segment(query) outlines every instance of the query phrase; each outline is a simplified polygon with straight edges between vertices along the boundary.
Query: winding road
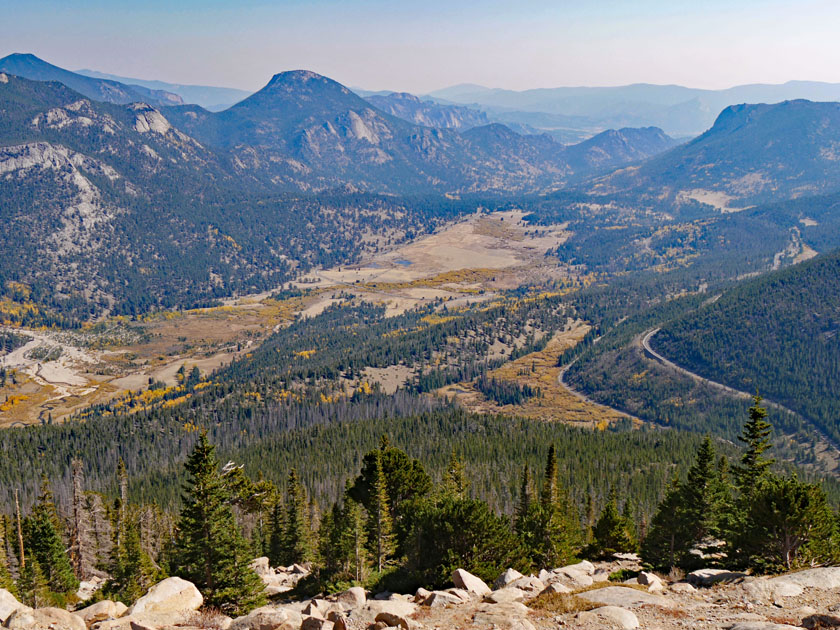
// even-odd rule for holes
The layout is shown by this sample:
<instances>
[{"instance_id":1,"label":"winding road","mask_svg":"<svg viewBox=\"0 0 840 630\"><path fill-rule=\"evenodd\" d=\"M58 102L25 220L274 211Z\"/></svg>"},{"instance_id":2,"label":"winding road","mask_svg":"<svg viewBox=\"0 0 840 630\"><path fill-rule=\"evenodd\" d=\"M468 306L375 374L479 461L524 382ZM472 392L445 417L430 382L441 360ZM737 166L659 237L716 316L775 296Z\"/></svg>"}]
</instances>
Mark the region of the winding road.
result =
<instances>
[{"instance_id":1,"label":"winding road","mask_svg":"<svg viewBox=\"0 0 840 630\"><path fill-rule=\"evenodd\" d=\"M735 389L718 382L708 379L686 369L669 360L653 349L650 344L651 339L659 332L661 328L655 328L644 333L641 339L642 349L647 357L671 369L696 381L739 398L752 399L754 395L743 391ZM840 446L819 428L795 411L781 404L763 397L763 403L767 406L791 414L807 423L819 436L823 440L840 454Z\"/></svg>"}]
</instances>

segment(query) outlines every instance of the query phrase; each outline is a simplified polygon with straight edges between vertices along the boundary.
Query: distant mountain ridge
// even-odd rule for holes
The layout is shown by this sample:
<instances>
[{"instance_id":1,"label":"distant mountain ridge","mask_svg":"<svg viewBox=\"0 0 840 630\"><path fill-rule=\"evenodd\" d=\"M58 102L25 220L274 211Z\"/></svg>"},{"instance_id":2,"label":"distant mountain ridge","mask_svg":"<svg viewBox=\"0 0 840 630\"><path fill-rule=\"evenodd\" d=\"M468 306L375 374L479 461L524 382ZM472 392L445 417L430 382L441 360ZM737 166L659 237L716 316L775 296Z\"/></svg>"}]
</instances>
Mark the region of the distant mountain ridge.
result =
<instances>
[{"instance_id":1,"label":"distant mountain ridge","mask_svg":"<svg viewBox=\"0 0 840 630\"><path fill-rule=\"evenodd\" d=\"M183 104L182 98L176 94L162 90L150 89L140 85L129 85L117 81L87 77L50 64L31 54L22 54L16 53L0 59L0 71L36 81L57 81L85 96L99 101L118 104L124 104L141 101L157 107Z\"/></svg>"},{"instance_id":2,"label":"distant mountain ridge","mask_svg":"<svg viewBox=\"0 0 840 630\"><path fill-rule=\"evenodd\" d=\"M196 104L212 111L220 111L248 97L252 92L233 88L212 86L184 84L177 84L156 80L149 80L132 78L109 74L89 69L82 69L75 72L88 77L116 81L127 84L141 86L154 90L164 91L179 95L185 104Z\"/></svg>"},{"instance_id":3,"label":"distant mountain ridge","mask_svg":"<svg viewBox=\"0 0 840 630\"><path fill-rule=\"evenodd\" d=\"M729 106L741 103L779 103L787 100L804 99L816 101L840 101L840 83L791 81L780 85L763 84L743 85L721 90L697 89L674 85L637 84L613 87L568 87L532 89L520 91L490 88L468 84L455 86L431 92L428 96L439 102L480 106L493 116L514 112L544 113L557 116L576 117L581 119L576 125L604 128L658 126L671 135L696 135L709 128L720 111Z\"/></svg>"}]
</instances>

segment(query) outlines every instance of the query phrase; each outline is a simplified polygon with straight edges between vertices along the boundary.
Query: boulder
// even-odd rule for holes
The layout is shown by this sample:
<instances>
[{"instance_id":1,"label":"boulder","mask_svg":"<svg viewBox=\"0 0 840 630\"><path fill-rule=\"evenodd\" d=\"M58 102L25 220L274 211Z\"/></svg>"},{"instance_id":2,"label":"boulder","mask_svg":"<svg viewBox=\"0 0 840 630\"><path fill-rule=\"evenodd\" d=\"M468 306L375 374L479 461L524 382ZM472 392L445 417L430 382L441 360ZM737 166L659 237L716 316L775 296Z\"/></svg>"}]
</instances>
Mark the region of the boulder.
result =
<instances>
[{"instance_id":1,"label":"boulder","mask_svg":"<svg viewBox=\"0 0 840 630\"><path fill-rule=\"evenodd\" d=\"M809 630L836 628L840 627L840 617L826 614L811 614L803 619L800 625Z\"/></svg>"},{"instance_id":2,"label":"boulder","mask_svg":"<svg viewBox=\"0 0 840 630\"><path fill-rule=\"evenodd\" d=\"M80 617L62 609L49 607L37 609L17 608L5 622L5 628L13 630L87 630L85 623Z\"/></svg>"},{"instance_id":3,"label":"boulder","mask_svg":"<svg viewBox=\"0 0 840 630\"><path fill-rule=\"evenodd\" d=\"M571 567L558 569L552 572L552 581L561 581L576 588L581 588L591 586L594 582L593 578L583 570Z\"/></svg>"},{"instance_id":4,"label":"boulder","mask_svg":"<svg viewBox=\"0 0 840 630\"><path fill-rule=\"evenodd\" d=\"M637 578L637 584L648 586L648 592L658 592L664 590L665 584L663 580L653 573L642 571Z\"/></svg>"},{"instance_id":5,"label":"boulder","mask_svg":"<svg viewBox=\"0 0 840 630\"><path fill-rule=\"evenodd\" d=\"M369 601L362 611L371 618L375 618L379 613L386 612L399 616L406 617L413 615L418 609L417 605L411 602L402 600L384 601Z\"/></svg>"},{"instance_id":6,"label":"boulder","mask_svg":"<svg viewBox=\"0 0 840 630\"><path fill-rule=\"evenodd\" d=\"M255 559L249 563L249 567L256 573L261 577L271 575L273 575L273 572L270 567L268 557L260 557Z\"/></svg>"},{"instance_id":7,"label":"boulder","mask_svg":"<svg viewBox=\"0 0 840 630\"><path fill-rule=\"evenodd\" d=\"M526 618L530 610L527 606L517 602L503 604L483 604L476 609L472 621L477 627L489 627L498 630L535 630L534 625Z\"/></svg>"},{"instance_id":8,"label":"boulder","mask_svg":"<svg viewBox=\"0 0 840 630\"><path fill-rule=\"evenodd\" d=\"M472 594L464 589L458 588L451 588L446 590L446 592L459 598L463 602L469 602L472 598Z\"/></svg>"},{"instance_id":9,"label":"boulder","mask_svg":"<svg viewBox=\"0 0 840 630\"><path fill-rule=\"evenodd\" d=\"M771 583L785 583L797 585L801 587L825 590L840 588L840 567L821 567L788 574L769 579Z\"/></svg>"},{"instance_id":10,"label":"boulder","mask_svg":"<svg viewBox=\"0 0 840 630\"><path fill-rule=\"evenodd\" d=\"M296 611L290 609L270 606L263 606L252 611L247 615L233 620L229 630L298 630L302 622L302 615Z\"/></svg>"},{"instance_id":11,"label":"boulder","mask_svg":"<svg viewBox=\"0 0 840 630\"><path fill-rule=\"evenodd\" d=\"M381 612L375 618L375 622L379 622L387 624L388 627L398 627L404 630L412 630L420 625L419 623L409 617L395 614L390 612Z\"/></svg>"},{"instance_id":12,"label":"boulder","mask_svg":"<svg viewBox=\"0 0 840 630\"><path fill-rule=\"evenodd\" d=\"M634 608L645 605L653 605L665 608L673 608L673 603L663 596L657 595L638 589L620 586L612 586L580 593L577 596L591 602L611 606L626 608Z\"/></svg>"},{"instance_id":13,"label":"boulder","mask_svg":"<svg viewBox=\"0 0 840 630\"><path fill-rule=\"evenodd\" d=\"M748 578L740 587L748 598L759 600L776 600L780 598L791 597L795 597L803 593L804 589L800 585L782 580L763 578Z\"/></svg>"},{"instance_id":14,"label":"boulder","mask_svg":"<svg viewBox=\"0 0 840 630\"><path fill-rule=\"evenodd\" d=\"M188 624L190 618L194 613L194 611L173 612L162 613L143 613L135 615L124 615L119 618L98 622L91 627L95 630L132 630L138 628L152 630L168 629L180 624Z\"/></svg>"},{"instance_id":15,"label":"boulder","mask_svg":"<svg viewBox=\"0 0 840 630\"><path fill-rule=\"evenodd\" d=\"M547 586L540 594L547 594L551 593L558 594L567 594L572 592L572 589L565 585L559 582L553 582Z\"/></svg>"},{"instance_id":16,"label":"boulder","mask_svg":"<svg viewBox=\"0 0 840 630\"><path fill-rule=\"evenodd\" d=\"M579 563L562 567L553 571L555 574L563 571L572 571L591 576L595 573L595 566L590 562L585 560Z\"/></svg>"},{"instance_id":17,"label":"boulder","mask_svg":"<svg viewBox=\"0 0 840 630\"><path fill-rule=\"evenodd\" d=\"M98 576L94 576L87 580L81 581L76 593L77 598L81 601L85 601L91 598L104 584L106 580L103 578Z\"/></svg>"},{"instance_id":18,"label":"boulder","mask_svg":"<svg viewBox=\"0 0 840 630\"><path fill-rule=\"evenodd\" d=\"M496 590L484 596L484 601L488 603L503 604L514 602L519 602L527 599L528 594L520 589L512 587Z\"/></svg>"},{"instance_id":19,"label":"boulder","mask_svg":"<svg viewBox=\"0 0 840 630\"><path fill-rule=\"evenodd\" d=\"M631 611L620 607L612 606L604 606L590 611L582 612L577 615L577 620L582 623L595 623L601 626L619 628L623 630L633 630L639 627L639 621L635 614Z\"/></svg>"},{"instance_id":20,"label":"boulder","mask_svg":"<svg viewBox=\"0 0 840 630\"><path fill-rule=\"evenodd\" d=\"M669 588L670 591L676 593L692 593L696 592L695 587L685 582L678 582L670 585Z\"/></svg>"},{"instance_id":21,"label":"boulder","mask_svg":"<svg viewBox=\"0 0 840 630\"><path fill-rule=\"evenodd\" d=\"M417 590L413 599L414 602L422 604L432 593L426 589L420 586Z\"/></svg>"},{"instance_id":22,"label":"boulder","mask_svg":"<svg viewBox=\"0 0 840 630\"><path fill-rule=\"evenodd\" d=\"M433 608L445 607L451 605L459 605L464 603L464 600L454 594L443 591L434 591L423 601L423 605Z\"/></svg>"},{"instance_id":23,"label":"boulder","mask_svg":"<svg viewBox=\"0 0 840 630\"><path fill-rule=\"evenodd\" d=\"M312 616L304 618L299 630L334 630L334 623L326 619Z\"/></svg>"},{"instance_id":24,"label":"boulder","mask_svg":"<svg viewBox=\"0 0 840 630\"><path fill-rule=\"evenodd\" d=\"M147 593L135 602L133 606L127 611L129 615L137 615L143 613L176 613L196 610L203 604L203 597L195 586L190 582L178 577L170 577L151 587Z\"/></svg>"},{"instance_id":25,"label":"boulder","mask_svg":"<svg viewBox=\"0 0 840 630\"><path fill-rule=\"evenodd\" d=\"M507 586L521 589L522 590L535 593L535 594L543 591L546 585L542 581L535 577L531 576L525 576L507 584Z\"/></svg>"},{"instance_id":26,"label":"boulder","mask_svg":"<svg viewBox=\"0 0 840 630\"><path fill-rule=\"evenodd\" d=\"M591 576L594 583L606 582L609 581L610 573L609 571L602 569L597 569L593 575Z\"/></svg>"},{"instance_id":27,"label":"boulder","mask_svg":"<svg viewBox=\"0 0 840 630\"><path fill-rule=\"evenodd\" d=\"M512 568L508 568L505 572L498 577L494 583L494 588L497 589L502 588L515 581L523 577L521 573Z\"/></svg>"},{"instance_id":28,"label":"boulder","mask_svg":"<svg viewBox=\"0 0 840 630\"><path fill-rule=\"evenodd\" d=\"M80 610L74 611L74 615L80 616L87 626L91 626L92 624L110 619L117 619L126 613L127 609L126 605L121 602L116 602L109 600L103 600Z\"/></svg>"},{"instance_id":29,"label":"boulder","mask_svg":"<svg viewBox=\"0 0 840 630\"><path fill-rule=\"evenodd\" d=\"M491 592L491 590L483 580L462 569L456 569L452 575L452 580L456 587L475 594L482 596Z\"/></svg>"},{"instance_id":30,"label":"boulder","mask_svg":"<svg viewBox=\"0 0 840 630\"><path fill-rule=\"evenodd\" d=\"M747 622L739 622L732 625L728 626L728 630L800 630L802 629L795 626L783 624L778 624L767 621L749 621Z\"/></svg>"},{"instance_id":31,"label":"boulder","mask_svg":"<svg viewBox=\"0 0 840 630\"><path fill-rule=\"evenodd\" d=\"M690 583L696 586L702 586L706 587L715 584L723 582L730 582L747 577L747 573L729 571L724 569L714 569L708 568L694 571L688 574L686 578Z\"/></svg>"},{"instance_id":32,"label":"boulder","mask_svg":"<svg viewBox=\"0 0 840 630\"><path fill-rule=\"evenodd\" d=\"M328 618L329 621L333 622L334 626L334 630L350 630L350 624L348 618L344 614L337 611L333 611L329 613Z\"/></svg>"},{"instance_id":33,"label":"boulder","mask_svg":"<svg viewBox=\"0 0 840 630\"><path fill-rule=\"evenodd\" d=\"M339 594L336 598L337 603L341 605L345 610L349 610L363 607L366 603L367 599L366 593L364 589L360 587L351 587L351 588Z\"/></svg>"},{"instance_id":34,"label":"boulder","mask_svg":"<svg viewBox=\"0 0 840 630\"><path fill-rule=\"evenodd\" d=\"M315 598L308 601L302 610L302 614L305 615L326 619L329 612L334 609L333 604L329 601Z\"/></svg>"},{"instance_id":35,"label":"boulder","mask_svg":"<svg viewBox=\"0 0 840 630\"><path fill-rule=\"evenodd\" d=\"M17 609L29 609L22 604L8 591L4 589L0 589L0 624L3 624Z\"/></svg>"}]
</instances>

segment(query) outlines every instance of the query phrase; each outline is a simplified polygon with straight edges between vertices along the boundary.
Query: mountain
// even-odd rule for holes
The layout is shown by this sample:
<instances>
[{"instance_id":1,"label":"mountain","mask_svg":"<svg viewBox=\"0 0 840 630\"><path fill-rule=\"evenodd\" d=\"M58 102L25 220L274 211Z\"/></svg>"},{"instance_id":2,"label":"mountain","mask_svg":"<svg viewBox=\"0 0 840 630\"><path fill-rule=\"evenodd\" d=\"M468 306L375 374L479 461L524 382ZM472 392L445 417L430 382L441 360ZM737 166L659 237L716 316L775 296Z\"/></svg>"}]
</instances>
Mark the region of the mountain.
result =
<instances>
[{"instance_id":1,"label":"mountain","mask_svg":"<svg viewBox=\"0 0 840 630\"><path fill-rule=\"evenodd\" d=\"M605 170L635 162L639 162L664 152L678 144L676 140L667 135L659 128L650 127L646 128L624 128L617 130L608 130L578 144L570 146L566 149L565 154L574 171Z\"/></svg>"},{"instance_id":2,"label":"mountain","mask_svg":"<svg viewBox=\"0 0 840 630\"><path fill-rule=\"evenodd\" d=\"M166 112L174 124L203 143L232 151L241 163L278 183L314 190L349 183L362 189L401 193L433 190L466 192L491 191L506 193L554 189L570 179L579 179L593 173L591 165L579 161L580 171L570 168L564 147L546 135L525 138L500 124L473 127L463 133L447 128L433 128L410 122L381 110L334 80L306 71L293 71L276 74L263 89L225 111L213 113L194 106L172 107ZM401 101L417 105L415 99L400 97Z\"/></svg>"},{"instance_id":3,"label":"mountain","mask_svg":"<svg viewBox=\"0 0 840 630\"><path fill-rule=\"evenodd\" d=\"M187 104L196 104L211 111L220 111L227 108L249 96L251 92L234 88L170 83L156 80L148 80L124 77L100 72L93 70L83 69L75 72L81 75L93 78L119 82L135 86L141 86L152 90L168 92L180 96L183 102Z\"/></svg>"},{"instance_id":4,"label":"mountain","mask_svg":"<svg viewBox=\"0 0 840 630\"><path fill-rule=\"evenodd\" d=\"M781 85L759 84L737 86L721 90L705 90L672 85L637 84L613 87L568 87L535 89L520 91L488 88L474 85L456 86L430 93L428 97L450 104L474 105L485 109L491 117L516 112L519 116L526 112L541 113L577 118L575 123L577 129L658 126L670 135L685 136L696 135L709 128L720 111L731 105L742 103L779 103L787 100L806 99L817 101L840 101L840 84L799 81L792 81Z\"/></svg>"},{"instance_id":5,"label":"mountain","mask_svg":"<svg viewBox=\"0 0 840 630\"><path fill-rule=\"evenodd\" d=\"M637 168L621 170L598 181L594 188L601 192L629 191L648 197L680 202L700 201L726 212L763 202L828 193L840 189L840 104L798 100L772 105L731 105L720 114L712 128L697 138L649 161Z\"/></svg>"},{"instance_id":6,"label":"mountain","mask_svg":"<svg viewBox=\"0 0 840 630\"><path fill-rule=\"evenodd\" d=\"M98 101L120 104L135 102L144 102L157 107L182 104L182 99L176 94L162 90L152 89L138 85L130 85L111 80L87 77L50 64L31 54L22 54L16 53L0 59L0 71L37 81L58 81L83 95Z\"/></svg>"},{"instance_id":7,"label":"mountain","mask_svg":"<svg viewBox=\"0 0 840 630\"><path fill-rule=\"evenodd\" d=\"M93 101L56 82L34 82L0 72L0 232L0 291L8 297L16 293L8 288L22 282L36 305L82 320L103 313L132 314L152 309L205 304L220 296L273 289L301 269L355 259L367 245L356 236L366 229L373 233L416 231L433 224L433 220L395 201L362 195L324 195L319 198L281 195L272 182L261 179L227 153L209 148L174 127L161 111L144 104L117 105ZM33 322L52 321L35 315Z\"/></svg>"},{"instance_id":8,"label":"mountain","mask_svg":"<svg viewBox=\"0 0 840 630\"><path fill-rule=\"evenodd\" d=\"M442 105L429 101L424 101L412 94L395 92L384 95L371 95L364 97L367 101L379 109L391 115L416 124L438 128L468 129L474 127L489 124L488 118L485 112L467 107Z\"/></svg>"},{"instance_id":9,"label":"mountain","mask_svg":"<svg viewBox=\"0 0 840 630\"><path fill-rule=\"evenodd\" d=\"M835 251L804 263L743 283L725 292L717 299L708 301L699 308L665 325L650 340L653 348L678 365L708 378L747 392L755 391L800 413L836 439L840 439L840 404L837 400L836 388L840 375L840 260L840 251Z\"/></svg>"}]
</instances>

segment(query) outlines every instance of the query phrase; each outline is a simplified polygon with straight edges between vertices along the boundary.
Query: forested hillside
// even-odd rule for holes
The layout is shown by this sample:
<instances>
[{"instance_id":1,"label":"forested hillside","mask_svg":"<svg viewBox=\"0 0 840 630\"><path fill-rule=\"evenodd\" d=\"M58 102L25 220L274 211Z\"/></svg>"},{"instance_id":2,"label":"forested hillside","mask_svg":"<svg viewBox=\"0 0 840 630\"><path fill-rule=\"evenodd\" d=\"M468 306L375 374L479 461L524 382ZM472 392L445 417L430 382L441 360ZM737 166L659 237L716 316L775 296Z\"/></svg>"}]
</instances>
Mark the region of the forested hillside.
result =
<instances>
[{"instance_id":1,"label":"forested hillside","mask_svg":"<svg viewBox=\"0 0 840 630\"><path fill-rule=\"evenodd\" d=\"M840 375L840 274L840 252L836 251L801 264L734 287L696 309L664 325L651 341L654 348L678 364L702 375L744 391L760 391L766 396L802 414L836 439L840 438L840 427L837 422L840 409L836 394Z\"/></svg>"}]
</instances>

